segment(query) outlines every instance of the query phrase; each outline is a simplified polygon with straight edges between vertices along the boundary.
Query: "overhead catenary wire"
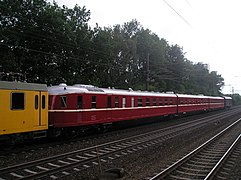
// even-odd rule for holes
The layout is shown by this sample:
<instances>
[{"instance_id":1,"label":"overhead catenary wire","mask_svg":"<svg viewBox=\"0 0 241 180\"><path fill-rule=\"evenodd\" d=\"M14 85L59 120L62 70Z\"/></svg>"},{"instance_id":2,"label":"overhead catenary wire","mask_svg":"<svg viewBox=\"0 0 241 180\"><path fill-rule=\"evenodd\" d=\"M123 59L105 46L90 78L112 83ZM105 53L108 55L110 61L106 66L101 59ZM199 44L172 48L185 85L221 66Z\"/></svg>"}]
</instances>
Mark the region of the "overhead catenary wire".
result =
<instances>
[{"instance_id":1,"label":"overhead catenary wire","mask_svg":"<svg viewBox=\"0 0 241 180\"><path fill-rule=\"evenodd\" d=\"M81 60L83 62L95 63L93 64L95 65L99 64L97 65L105 66L110 68L114 68L115 67L112 63L111 65L106 63L103 63L99 62L86 59L82 59L81 57L73 57L65 56L54 53L46 52L38 50L36 50L29 48L17 46L13 48L16 48L28 51L39 53L51 56L55 56L56 57L70 59L77 60ZM166 72L162 78L164 80L171 80L175 81L176 78L174 77L172 73L168 72ZM0 45L5 46L9 48L10 48L9 46L11 45L0 42ZM124 67L118 66L118 69L126 70L126 67ZM144 72L145 72L145 70L141 70Z\"/></svg>"},{"instance_id":2,"label":"overhead catenary wire","mask_svg":"<svg viewBox=\"0 0 241 180\"><path fill-rule=\"evenodd\" d=\"M84 50L82 51L86 51L86 54L91 53L98 55L103 55L110 58L110 59L114 59L118 56L116 55L111 55L107 53L100 50L98 50L95 48L78 46L78 47L73 44L59 42L49 36L43 36L39 34L37 34L27 30L24 30L25 33L22 35L27 36L28 36L31 38L52 43L58 45L62 46L64 49L64 47L69 48L78 48ZM38 50L26 47L13 45L7 43L1 42L0 42L2 46L12 47L28 51L39 53L47 55L56 56L62 58L67 58L71 59L84 61L86 62L90 62L90 59L83 59L83 57L75 56L70 57L68 56L64 56L56 53L46 52L42 50ZM7 30L9 33L18 34L18 36L20 31L21 33L21 30L17 28L13 28L16 30ZM111 63L102 63L98 61L93 61L93 59L91 59L91 63L102 64L100 65L110 66ZM158 65L160 69L161 67L160 62L158 62L153 65L151 62L150 67L156 68ZM121 68L123 67L118 67Z\"/></svg>"},{"instance_id":3,"label":"overhead catenary wire","mask_svg":"<svg viewBox=\"0 0 241 180\"><path fill-rule=\"evenodd\" d=\"M8 44L3 42L2 41L1 44L10 48L12 47L28 51L39 53L51 56L55 56L61 58L72 59L79 60L91 63L95 63L101 65L109 66L110 68L116 65L118 64L115 64L111 63L103 63L99 61L93 61L93 59L83 59L83 57L71 56L73 57L66 56L66 54L62 55L50 52L46 52L42 50L38 50L31 48L20 46L16 46ZM42 35L26 29L22 30L18 29L15 27L12 28L16 28L17 31L11 30L7 30L10 31L12 33L18 34L19 32L23 33L23 35L40 40L49 42L69 48L76 48L75 44L63 43L59 40L61 39L56 39L52 37L48 36L44 36ZM112 57L104 52L99 50L99 52L95 49L87 47L84 47L78 46L78 48L91 52L94 52L95 54L99 53L105 55L110 56L110 59L116 58L115 54L114 56L113 54ZM126 69L125 65L124 67L117 67L121 69ZM157 66L155 65L149 65L155 67ZM172 77L172 74L168 74L171 75ZM159 66L159 61L158 64Z\"/></svg>"},{"instance_id":4,"label":"overhead catenary wire","mask_svg":"<svg viewBox=\"0 0 241 180\"><path fill-rule=\"evenodd\" d=\"M188 20L185 20L187 19L183 17L180 12L179 12L165 0L162 1L177 14L179 18L183 20L183 22L189 26L195 33L200 33L198 32L197 31ZM219 55L219 52L217 50L210 41L205 39L205 43L207 43L214 52ZM191 9L193 9L193 8L188 0L184 1L188 4ZM196 11L193 12L197 13Z\"/></svg>"},{"instance_id":5,"label":"overhead catenary wire","mask_svg":"<svg viewBox=\"0 0 241 180\"><path fill-rule=\"evenodd\" d=\"M176 13L179 17L180 18L191 28L194 28L192 26L180 13L174 8L165 0L163 0L164 3Z\"/></svg>"}]
</instances>

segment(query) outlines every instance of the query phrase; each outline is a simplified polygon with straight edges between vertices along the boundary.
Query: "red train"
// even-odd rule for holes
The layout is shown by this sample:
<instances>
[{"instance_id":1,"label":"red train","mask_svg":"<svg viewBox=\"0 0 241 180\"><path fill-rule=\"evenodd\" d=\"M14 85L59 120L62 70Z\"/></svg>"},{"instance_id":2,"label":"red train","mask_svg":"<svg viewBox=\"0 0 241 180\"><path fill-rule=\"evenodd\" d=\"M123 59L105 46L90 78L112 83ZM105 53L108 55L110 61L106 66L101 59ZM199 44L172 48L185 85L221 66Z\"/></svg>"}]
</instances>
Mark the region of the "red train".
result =
<instances>
[{"instance_id":1,"label":"red train","mask_svg":"<svg viewBox=\"0 0 241 180\"><path fill-rule=\"evenodd\" d=\"M126 124L127 120L131 121L135 119L141 119L141 122L145 122L149 117L170 116L196 112L228 108L232 106L232 98L228 97L214 97L199 95L188 95L169 93L148 92L128 90L121 90L106 88L99 88L88 85L80 85L68 86L64 84L57 86L48 87L43 84L38 84L0 81L0 142L5 141L12 143L23 141L27 139L32 139L46 137L47 135L55 137L63 134L72 136L78 134L87 129L95 127L101 130L105 130L110 125L116 122L120 122Z\"/></svg>"},{"instance_id":2,"label":"red train","mask_svg":"<svg viewBox=\"0 0 241 180\"><path fill-rule=\"evenodd\" d=\"M159 116L177 115L182 114L200 111L204 111L220 109L231 106L229 97L215 97L199 95L189 95L170 93L144 92L142 91L124 90L105 88L100 88L89 85L78 85L68 86L65 84L61 84L58 86L53 86L48 88L49 96L49 125L54 129L55 135L60 134L63 130L69 132L80 132L86 128L94 126L103 127L110 124L121 121L145 118Z\"/></svg>"}]
</instances>

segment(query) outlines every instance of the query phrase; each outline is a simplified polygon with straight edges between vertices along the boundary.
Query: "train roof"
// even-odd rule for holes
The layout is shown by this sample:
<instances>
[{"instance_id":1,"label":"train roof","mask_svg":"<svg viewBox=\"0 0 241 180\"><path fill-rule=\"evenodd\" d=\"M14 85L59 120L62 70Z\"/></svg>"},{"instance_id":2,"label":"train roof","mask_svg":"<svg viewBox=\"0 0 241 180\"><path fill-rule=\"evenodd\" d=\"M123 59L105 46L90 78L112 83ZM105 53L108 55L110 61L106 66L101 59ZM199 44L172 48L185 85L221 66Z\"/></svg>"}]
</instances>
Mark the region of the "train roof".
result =
<instances>
[{"instance_id":1,"label":"train roof","mask_svg":"<svg viewBox=\"0 0 241 180\"><path fill-rule=\"evenodd\" d=\"M172 92L163 93L157 92L137 91L133 91L130 87L128 90L109 88L99 88L92 85L74 84L76 85L68 86L67 84L61 83L63 84L48 87L49 94L52 95L59 95L85 93L105 94L116 95L143 96L149 96L168 97L173 97L192 98L199 98L223 99L223 97L216 97L200 95L192 95L180 94L176 94Z\"/></svg>"},{"instance_id":2,"label":"train roof","mask_svg":"<svg viewBox=\"0 0 241 180\"><path fill-rule=\"evenodd\" d=\"M225 99L222 97L217 97L219 96L214 97L212 96L208 96L208 98L213 99Z\"/></svg>"},{"instance_id":3,"label":"train roof","mask_svg":"<svg viewBox=\"0 0 241 180\"><path fill-rule=\"evenodd\" d=\"M223 96L224 99L228 99L231 100L233 98L228 96Z\"/></svg>"},{"instance_id":4,"label":"train roof","mask_svg":"<svg viewBox=\"0 0 241 180\"><path fill-rule=\"evenodd\" d=\"M0 81L0 89L11 90L20 90L37 91L47 91L47 85L43 84L30 83L16 82Z\"/></svg>"},{"instance_id":5,"label":"train roof","mask_svg":"<svg viewBox=\"0 0 241 180\"><path fill-rule=\"evenodd\" d=\"M175 94L179 97L184 98L201 98L199 99L206 98L210 98L208 96L200 95L194 95L180 94Z\"/></svg>"},{"instance_id":6,"label":"train roof","mask_svg":"<svg viewBox=\"0 0 241 180\"><path fill-rule=\"evenodd\" d=\"M175 97L177 96L173 93L162 93L156 92L138 91L133 91L133 90L129 88L128 90L117 89L109 88L100 88L90 85L79 85L68 86L65 84L59 84L61 85L48 87L49 94L52 95L71 94L84 93L88 93L107 94L125 95L142 96L161 96L165 97L166 96L171 97Z\"/></svg>"}]
</instances>

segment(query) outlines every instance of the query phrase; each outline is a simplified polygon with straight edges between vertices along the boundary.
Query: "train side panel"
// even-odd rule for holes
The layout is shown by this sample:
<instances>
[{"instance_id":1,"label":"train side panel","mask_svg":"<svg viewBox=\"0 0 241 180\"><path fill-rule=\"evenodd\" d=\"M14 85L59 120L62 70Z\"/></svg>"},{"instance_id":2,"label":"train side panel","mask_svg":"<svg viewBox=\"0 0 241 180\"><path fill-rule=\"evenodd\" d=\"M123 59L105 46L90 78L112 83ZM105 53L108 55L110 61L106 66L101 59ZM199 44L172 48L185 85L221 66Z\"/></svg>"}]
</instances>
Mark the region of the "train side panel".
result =
<instances>
[{"instance_id":1,"label":"train side panel","mask_svg":"<svg viewBox=\"0 0 241 180\"><path fill-rule=\"evenodd\" d=\"M97 124L110 123L120 121L150 117L169 115L178 113L177 112L176 97L169 97L163 98L163 104L157 103L153 104L153 98L149 97L150 102L146 105L146 97L142 97L143 101L141 105L138 106L138 97L130 96L132 97L124 96L113 96L88 94L82 94L80 95L68 95L54 96L50 96L51 101L54 100L52 104L53 107L49 110L49 117L50 123L55 127L59 127L80 126ZM81 96L84 103L83 104L81 109L77 108L78 96ZM60 108L60 101L64 96L66 101L66 107ZM114 100L108 106L108 97ZM96 99L95 103L94 105L92 99ZM172 99L172 101L169 100Z\"/></svg>"},{"instance_id":2,"label":"train side panel","mask_svg":"<svg viewBox=\"0 0 241 180\"><path fill-rule=\"evenodd\" d=\"M1 98L0 107L0 136L4 135L8 135L21 133L41 131L48 129L48 91L40 91L34 89L33 86L23 85L22 87L22 83L11 82L0 82L0 100ZM28 87L30 88L28 91Z\"/></svg>"},{"instance_id":3,"label":"train side panel","mask_svg":"<svg viewBox=\"0 0 241 180\"><path fill-rule=\"evenodd\" d=\"M57 86L49 87L50 100L49 121L51 126L59 128L72 127L77 127L102 124L135 119L139 119L158 116L164 116L189 113L190 112L194 112L219 109L224 108L224 98L199 95L188 95L168 93L161 93L125 90L99 88L86 85L80 85L68 86L64 83L63 85Z\"/></svg>"},{"instance_id":4,"label":"train side panel","mask_svg":"<svg viewBox=\"0 0 241 180\"><path fill-rule=\"evenodd\" d=\"M106 92L100 91L86 91L82 88L78 90L76 87L66 86L64 90L62 87L50 87L50 103L49 118L50 124L54 127L61 127L80 126L110 123L121 121L151 117L169 115L173 115L177 113L177 97L173 94L168 96L167 94L160 97L154 93L143 93L137 92L133 93L131 92L113 91L113 94L110 90ZM135 94L139 94L138 96Z\"/></svg>"},{"instance_id":5,"label":"train side panel","mask_svg":"<svg viewBox=\"0 0 241 180\"><path fill-rule=\"evenodd\" d=\"M209 110L211 110L224 109L224 98L222 97L209 97Z\"/></svg>"},{"instance_id":6,"label":"train side panel","mask_svg":"<svg viewBox=\"0 0 241 180\"><path fill-rule=\"evenodd\" d=\"M178 112L182 114L182 113L186 114L185 113L193 112L204 111L208 110L209 106L208 99L206 96L202 96L188 95L178 94Z\"/></svg>"},{"instance_id":7,"label":"train side panel","mask_svg":"<svg viewBox=\"0 0 241 180\"><path fill-rule=\"evenodd\" d=\"M227 96L224 96L225 108L228 109L232 107L232 98Z\"/></svg>"}]
</instances>

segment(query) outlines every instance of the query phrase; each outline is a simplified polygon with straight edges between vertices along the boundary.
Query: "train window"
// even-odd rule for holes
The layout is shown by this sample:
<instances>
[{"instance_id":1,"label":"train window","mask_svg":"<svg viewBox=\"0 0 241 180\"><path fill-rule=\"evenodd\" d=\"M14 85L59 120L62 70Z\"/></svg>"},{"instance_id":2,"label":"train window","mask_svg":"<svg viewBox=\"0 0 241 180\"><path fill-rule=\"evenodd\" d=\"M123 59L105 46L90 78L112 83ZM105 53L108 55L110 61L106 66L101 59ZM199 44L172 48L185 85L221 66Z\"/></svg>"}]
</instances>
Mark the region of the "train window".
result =
<instances>
[{"instance_id":1,"label":"train window","mask_svg":"<svg viewBox=\"0 0 241 180\"><path fill-rule=\"evenodd\" d=\"M45 95L42 95L42 109L45 109L46 105L46 103L45 98L46 100Z\"/></svg>"},{"instance_id":2,"label":"train window","mask_svg":"<svg viewBox=\"0 0 241 180\"><path fill-rule=\"evenodd\" d=\"M82 109L83 101L82 100L82 96L78 96L77 99L77 107L78 109Z\"/></svg>"},{"instance_id":3,"label":"train window","mask_svg":"<svg viewBox=\"0 0 241 180\"><path fill-rule=\"evenodd\" d=\"M122 107L125 108L126 106L126 98L124 96L122 99Z\"/></svg>"},{"instance_id":4,"label":"train window","mask_svg":"<svg viewBox=\"0 0 241 180\"><path fill-rule=\"evenodd\" d=\"M156 98L153 98L153 106L156 106Z\"/></svg>"},{"instance_id":5,"label":"train window","mask_svg":"<svg viewBox=\"0 0 241 180\"><path fill-rule=\"evenodd\" d=\"M38 109L38 103L39 105L38 101L39 99L38 95L35 95L35 109Z\"/></svg>"},{"instance_id":6,"label":"train window","mask_svg":"<svg viewBox=\"0 0 241 180\"><path fill-rule=\"evenodd\" d=\"M68 97L64 96L59 97L61 98L61 107L67 107L67 98Z\"/></svg>"},{"instance_id":7,"label":"train window","mask_svg":"<svg viewBox=\"0 0 241 180\"><path fill-rule=\"evenodd\" d=\"M119 106L119 97L115 97L115 108L118 108Z\"/></svg>"},{"instance_id":8,"label":"train window","mask_svg":"<svg viewBox=\"0 0 241 180\"><path fill-rule=\"evenodd\" d=\"M134 107L135 103L134 98L133 96L131 99L131 107Z\"/></svg>"},{"instance_id":9,"label":"train window","mask_svg":"<svg viewBox=\"0 0 241 180\"><path fill-rule=\"evenodd\" d=\"M162 100L163 99L159 98L159 106L162 106Z\"/></svg>"},{"instance_id":10,"label":"train window","mask_svg":"<svg viewBox=\"0 0 241 180\"><path fill-rule=\"evenodd\" d=\"M96 96L92 96L92 108L96 108Z\"/></svg>"},{"instance_id":11,"label":"train window","mask_svg":"<svg viewBox=\"0 0 241 180\"><path fill-rule=\"evenodd\" d=\"M111 108L111 96L108 96L107 99L107 108Z\"/></svg>"},{"instance_id":12,"label":"train window","mask_svg":"<svg viewBox=\"0 0 241 180\"><path fill-rule=\"evenodd\" d=\"M150 106L150 98L146 98L146 106Z\"/></svg>"},{"instance_id":13,"label":"train window","mask_svg":"<svg viewBox=\"0 0 241 180\"><path fill-rule=\"evenodd\" d=\"M138 107L142 107L142 98L138 98Z\"/></svg>"},{"instance_id":14,"label":"train window","mask_svg":"<svg viewBox=\"0 0 241 180\"><path fill-rule=\"evenodd\" d=\"M164 105L168 105L168 101L167 98L165 98L164 103Z\"/></svg>"},{"instance_id":15,"label":"train window","mask_svg":"<svg viewBox=\"0 0 241 180\"><path fill-rule=\"evenodd\" d=\"M24 97L24 93L20 93L19 92L15 93L12 93L11 96L12 96L11 99L11 110L24 110L24 104L25 106Z\"/></svg>"},{"instance_id":16,"label":"train window","mask_svg":"<svg viewBox=\"0 0 241 180\"><path fill-rule=\"evenodd\" d=\"M173 105L173 101L171 97L170 100L170 105Z\"/></svg>"}]
</instances>

